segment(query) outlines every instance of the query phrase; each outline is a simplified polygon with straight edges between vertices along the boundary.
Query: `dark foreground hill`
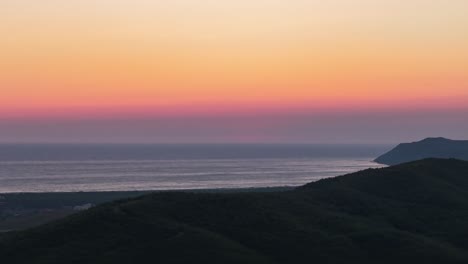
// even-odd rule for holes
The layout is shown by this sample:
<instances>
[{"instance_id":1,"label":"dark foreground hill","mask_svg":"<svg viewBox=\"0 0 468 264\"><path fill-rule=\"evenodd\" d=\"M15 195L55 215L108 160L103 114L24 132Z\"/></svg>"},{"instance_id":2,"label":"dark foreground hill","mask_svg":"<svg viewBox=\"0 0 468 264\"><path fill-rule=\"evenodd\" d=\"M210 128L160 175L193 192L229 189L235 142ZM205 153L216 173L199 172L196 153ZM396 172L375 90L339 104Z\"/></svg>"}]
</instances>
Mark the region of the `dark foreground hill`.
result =
<instances>
[{"instance_id":1,"label":"dark foreground hill","mask_svg":"<svg viewBox=\"0 0 468 264\"><path fill-rule=\"evenodd\" d=\"M426 158L452 158L464 160L468 160L468 140L452 140L444 138L427 138L417 142L400 144L392 150L377 158L375 162L388 165L394 165Z\"/></svg>"},{"instance_id":2,"label":"dark foreground hill","mask_svg":"<svg viewBox=\"0 0 468 264\"><path fill-rule=\"evenodd\" d=\"M108 203L43 226L26 231L4 234L0 239L0 260L4 263L361 263L468 263L468 162L456 160L428 159L381 169L371 169L309 184L292 191L263 193L159 193Z\"/></svg>"}]
</instances>

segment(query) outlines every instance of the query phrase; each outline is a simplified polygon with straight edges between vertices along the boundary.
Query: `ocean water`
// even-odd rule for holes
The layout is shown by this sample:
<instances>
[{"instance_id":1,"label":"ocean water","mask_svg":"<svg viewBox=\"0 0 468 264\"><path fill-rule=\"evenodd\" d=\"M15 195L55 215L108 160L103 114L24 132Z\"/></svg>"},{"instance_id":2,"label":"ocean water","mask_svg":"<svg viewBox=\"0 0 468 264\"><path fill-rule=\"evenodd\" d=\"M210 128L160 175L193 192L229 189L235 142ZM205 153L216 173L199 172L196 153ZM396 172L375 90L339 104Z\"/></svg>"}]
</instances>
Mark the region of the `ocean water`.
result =
<instances>
[{"instance_id":1,"label":"ocean water","mask_svg":"<svg viewBox=\"0 0 468 264\"><path fill-rule=\"evenodd\" d=\"M259 144L233 145L227 144L205 145L86 145L8 144L10 145L0 145L0 193L19 192L50 192L95 191L158 190L265 187L284 186L297 186L320 179L337 176L369 168L382 167L371 161L377 156L389 150L392 146L382 145L287 145Z\"/></svg>"}]
</instances>

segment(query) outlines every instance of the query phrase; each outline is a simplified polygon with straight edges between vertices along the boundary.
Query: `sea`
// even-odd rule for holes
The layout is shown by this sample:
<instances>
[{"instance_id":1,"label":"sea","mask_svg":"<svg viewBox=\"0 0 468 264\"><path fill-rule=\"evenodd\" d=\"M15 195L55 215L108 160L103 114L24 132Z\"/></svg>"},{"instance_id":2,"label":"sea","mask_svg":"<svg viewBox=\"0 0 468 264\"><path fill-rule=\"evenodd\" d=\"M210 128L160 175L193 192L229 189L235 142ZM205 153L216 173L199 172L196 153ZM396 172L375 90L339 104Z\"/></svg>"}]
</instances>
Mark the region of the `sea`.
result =
<instances>
[{"instance_id":1,"label":"sea","mask_svg":"<svg viewBox=\"0 0 468 264\"><path fill-rule=\"evenodd\" d=\"M107 191L162 190L249 188L297 186L322 179L346 174L369 168L376 168L384 166L371 161L376 157L392 148L388 145L358 145L354 144L338 145L312 144L2 144L0 148L0 193L35 192L74 192Z\"/></svg>"}]
</instances>

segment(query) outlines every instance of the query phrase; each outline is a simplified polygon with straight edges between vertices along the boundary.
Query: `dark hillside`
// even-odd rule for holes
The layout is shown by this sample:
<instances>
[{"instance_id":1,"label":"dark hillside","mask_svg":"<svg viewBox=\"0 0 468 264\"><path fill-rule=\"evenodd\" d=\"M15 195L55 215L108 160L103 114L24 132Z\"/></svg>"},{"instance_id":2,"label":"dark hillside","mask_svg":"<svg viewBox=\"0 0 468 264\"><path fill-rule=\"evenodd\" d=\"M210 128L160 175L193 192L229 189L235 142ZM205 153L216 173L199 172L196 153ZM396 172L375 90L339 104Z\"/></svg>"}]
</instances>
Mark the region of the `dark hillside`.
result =
<instances>
[{"instance_id":1,"label":"dark hillside","mask_svg":"<svg viewBox=\"0 0 468 264\"><path fill-rule=\"evenodd\" d=\"M243 263L461 263L468 262L468 162L456 160L428 159L386 168L369 170L308 184L293 191L264 193L157 193L102 205L53 223L26 231L6 234L0 240L0 259L6 263Z\"/></svg>"}]
</instances>

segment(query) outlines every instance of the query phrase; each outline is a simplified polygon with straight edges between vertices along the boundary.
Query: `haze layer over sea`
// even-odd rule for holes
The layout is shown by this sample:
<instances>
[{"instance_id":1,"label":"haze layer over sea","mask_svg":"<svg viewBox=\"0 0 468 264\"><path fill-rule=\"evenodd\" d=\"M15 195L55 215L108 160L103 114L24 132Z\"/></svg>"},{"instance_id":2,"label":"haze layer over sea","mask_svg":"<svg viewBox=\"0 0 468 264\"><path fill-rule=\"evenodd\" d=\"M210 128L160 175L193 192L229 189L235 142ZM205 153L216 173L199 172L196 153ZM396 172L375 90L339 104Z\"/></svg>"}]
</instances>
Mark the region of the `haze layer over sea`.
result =
<instances>
[{"instance_id":1,"label":"haze layer over sea","mask_svg":"<svg viewBox=\"0 0 468 264\"><path fill-rule=\"evenodd\" d=\"M389 150L391 146L385 145L341 145L257 144L169 144L165 145L119 144L0 144L0 193L21 192L57 192L102 191L156 190L235 188L297 186L324 178L337 176L369 168L382 167L371 161L377 156Z\"/></svg>"}]
</instances>

